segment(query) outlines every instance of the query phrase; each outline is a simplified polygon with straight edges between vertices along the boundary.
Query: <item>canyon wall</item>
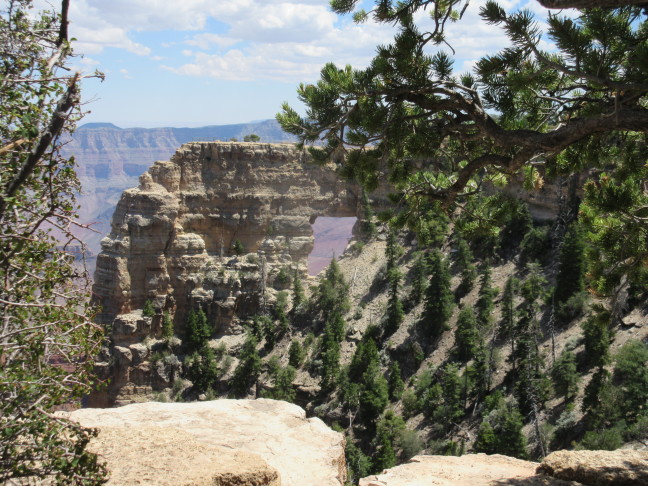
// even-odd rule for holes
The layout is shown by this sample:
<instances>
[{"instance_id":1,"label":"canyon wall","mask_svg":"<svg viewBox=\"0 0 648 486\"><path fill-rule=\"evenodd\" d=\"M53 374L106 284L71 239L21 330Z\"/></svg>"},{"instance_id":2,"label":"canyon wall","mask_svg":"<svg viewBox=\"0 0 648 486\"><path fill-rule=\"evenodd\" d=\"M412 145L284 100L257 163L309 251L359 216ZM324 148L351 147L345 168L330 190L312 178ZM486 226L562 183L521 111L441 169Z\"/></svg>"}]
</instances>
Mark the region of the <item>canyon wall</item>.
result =
<instances>
[{"instance_id":1,"label":"canyon wall","mask_svg":"<svg viewBox=\"0 0 648 486\"><path fill-rule=\"evenodd\" d=\"M93 292L102 307L101 322L109 323L117 316L142 307L146 300L152 300L159 309L176 305L175 311L184 314L186 302L202 295L201 289L218 301L241 297L247 280L243 274L261 271L258 258L266 260L268 284L279 268L305 270L305 262L314 242L311 224L317 216L356 216L358 210L359 188L338 179L333 167L305 164L304 154L288 144L278 145L248 143L198 142L183 145L169 161L155 163L140 179L140 185L123 193L113 216L111 234L102 241L102 251L98 258ZM230 295L218 295L224 280L234 280ZM243 245L247 258L235 255L232 248L237 240ZM239 272L233 279L227 268L235 269Z\"/></svg>"},{"instance_id":2,"label":"canyon wall","mask_svg":"<svg viewBox=\"0 0 648 486\"><path fill-rule=\"evenodd\" d=\"M177 336L183 336L187 311L202 308L215 335L242 335L241 322L263 310L288 283L280 275L306 274L306 262L314 243L312 224L318 216L348 217L357 216L360 210L360 191L357 186L339 179L333 166L308 164L306 153L289 144L214 142L194 142L183 145L168 161L155 163L140 178L139 187L126 190L117 205L112 221L110 235L103 240L94 278L93 297L100 306L99 322L109 325L111 345L98 365L99 376L111 380L108 389L91 398L90 404L97 406L130 403L134 398L169 387L178 371L168 370L152 359L157 340L161 341L163 312L171 315ZM147 300L153 304L156 316L144 316L141 310Z\"/></svg>"}]
</instances>

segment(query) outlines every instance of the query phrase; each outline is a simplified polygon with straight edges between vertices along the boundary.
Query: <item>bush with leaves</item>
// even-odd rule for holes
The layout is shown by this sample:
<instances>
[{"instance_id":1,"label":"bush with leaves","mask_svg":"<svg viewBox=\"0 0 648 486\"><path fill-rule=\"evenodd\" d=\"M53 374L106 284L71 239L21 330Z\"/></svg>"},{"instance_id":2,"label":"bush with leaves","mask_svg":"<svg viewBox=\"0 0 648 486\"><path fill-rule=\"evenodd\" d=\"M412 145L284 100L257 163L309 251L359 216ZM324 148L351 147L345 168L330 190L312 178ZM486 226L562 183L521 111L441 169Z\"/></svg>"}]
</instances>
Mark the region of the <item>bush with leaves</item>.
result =
<instances>
[{"instance_id":1,"label":"bush with leaves","mask_svg":"<svg viewBox=\"0 0 648 486\"><path fill-rule=\"evenodd\" d=\"M105 482L106 468L85 448L95 432L52 413L57 407L78 401L93 390L93 357L98 353L102 338L101 328L91 322L95 311L88 303L90 298L88 274L74 259L85 246L73 234L77 213L75 196L80 190L73 159L67 160L60 155L61 145L82 115L80 93L81 74L70 70L72 48L68 38L68 1L60 1L60 8L35 2L48 10L33 9L31 0L4 0L0 8L0 47L2 51L2 73L0 77L0 277L0 312L3 316L0 339L0 483L37 482L65 485L96 485Z\"/></svg>"},{"instance_id":2,"label":"bush with leaves","mask_svg":"<svg viewBox=\"0 0 648 486\"><path fill-rule=\"evenodd\" d=\"M234 372L231 382L231 387L233 394L237 397L245 397L251 385L256 382L261 370L261 360L257 350L257 339L251 334L249 334L241 350L239 357L239 363Z\"/></svg>"}]
</instances>

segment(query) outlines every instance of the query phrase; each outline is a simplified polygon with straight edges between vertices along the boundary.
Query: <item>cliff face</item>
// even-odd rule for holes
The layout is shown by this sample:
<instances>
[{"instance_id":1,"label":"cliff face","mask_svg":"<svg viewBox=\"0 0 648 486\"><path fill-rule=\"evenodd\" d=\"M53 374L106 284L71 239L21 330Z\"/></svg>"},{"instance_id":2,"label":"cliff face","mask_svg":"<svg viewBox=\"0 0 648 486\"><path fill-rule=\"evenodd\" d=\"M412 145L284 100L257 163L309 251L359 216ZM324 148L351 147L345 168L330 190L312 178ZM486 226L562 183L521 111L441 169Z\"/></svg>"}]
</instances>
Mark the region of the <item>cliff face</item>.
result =
<instances>
[{"instance_id":1,"label":"cliff face","mask_svg":"<svg viewBox=\"0 0 648 486\"><path fill-rule=\"evenodd\" d=\"M183 145L168 162L156 162L140 179L140 187L124 191L114 213L111 234L102 241L102 252L98 258L93 291L102 307L102 322L111 322L116 316L141 307L148 298L160 308L175 306L180 315L184 314L186 302L206 294L218 302L243 296L248 278L243 274L261 271L255 257L236 258L231 251L237 239L248 253L256 253L269 264L268 278L271 285L274 269L297 266L302 271L314 242L311 223L318 216L355 216L358 208L358 189L339 180L332 168L303 164L303 155L290 145L202 142ZM235 268L239 273L234 279L225 267ZM230 292L223 288L232 279Z\"/></svg>"},{"instance_id":2,"label":"cliff face","mask_svg":"<svg viewBox=\"0 0 648 486\"><path fill-rule=\"evenodd\" d=\"M196 140L209 140L237 138L241 139L246 135L254 133L260 136L263 141L276 142L291 141L291 136L283 132L274 119L256 123L202 127L198 128L131 128L123 129L110 124L88 124L80 126L63 148L65 156L74 156L77 162L77 171L83 187L82 193L78 197L80 208L80 222L91 223L95 231L80 231L79 235L94 255L100 251L100 241L110 230L110 219L121 194L126 189L137 185L139 176L156 160L168 160L178 147L184 143Z\"/></svg>"},{"instance_id":3,"label":"cliff face","mask_svg":"<svg viewBox=\"0 0 648 486\"><path fill-rule=\"evenodd\" d=\"M293 146L249 143L198 142L183 145L169 161L155 163L140 179L140 186L123 192L113 217L111 234L102 241L102 251L98 257L93 290L96 302L103 308L98 320L111 325L112 357L100 366L111 380L107 396L91 401L96 405L128 402L124 395L139 395L168 387L174 377L150 363L151 350L140 343L146 339L161 337L162 312L166 311L174 318L176 334L183 335L185 318L189 309L199 307L204 310L217 335L240 334L239 320L258 313L282 286L278 274L306 273L306 261L314 242L311 223L319 216L357 216L359 189L338 179L333 167L304 164L305 155ZM152 318L142 316L140 309L148 299L159 314ZM239 242L245 250L234 253L235 242Z\"/></svg>"}]
</instances>

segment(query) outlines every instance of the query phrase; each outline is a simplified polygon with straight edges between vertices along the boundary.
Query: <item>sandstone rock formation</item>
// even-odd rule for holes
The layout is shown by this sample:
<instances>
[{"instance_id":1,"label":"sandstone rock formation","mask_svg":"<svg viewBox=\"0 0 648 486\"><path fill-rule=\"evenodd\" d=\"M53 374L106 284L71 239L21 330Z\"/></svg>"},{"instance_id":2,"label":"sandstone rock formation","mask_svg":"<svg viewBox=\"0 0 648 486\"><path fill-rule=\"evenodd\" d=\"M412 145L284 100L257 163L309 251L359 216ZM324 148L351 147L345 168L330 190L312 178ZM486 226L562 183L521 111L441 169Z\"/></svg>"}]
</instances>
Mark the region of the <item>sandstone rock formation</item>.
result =
<instances>
[{"instance_id":1,"label":"sandstone rock formation","mask_svg":"<svg viewBox=\"0 0 648 486\"><path fill-rule=\"evenodd\" d=\"M284 402L260 399L256 400L222 400L188 403L145 403L110 409L80 409L68 415L83 425L99 428L99 435L89 447L102 456L111 472L111 485L145 484L149 485L290 486L316 485L321 486L342 486L346 478L343 435L333 431L317 418L306 419L304 411L295 405Z\"/></svg>"},{"instance_id":2,"label":"sandstone rock formation","mask_svg":"<svg viewBox=\"0 0 648 486\"><path fill-rule=\"evenodd\" d=\"M142 307L146 299L154 300L160 309L176 305L177 317L182 320L187 302L196 297L209 302L209 309L223 325L231 318L231 310L247 299L245 306L252 312L257 311L249 293L259 280L257 273L264 270L254 258L246 260L233 256L231 250L235 240L240 241L248 253L261 253L267 264L276 267L304 266L313 245L311 222L318 216L355 216L358 209L358 189L340 180L330 166L303 165L304 156L291 145L211 142L186 144L179 149L169 162L157 162L140 178L140 187L124 191L113 217L111 234L102 243L102 252L98 257L94 291L103 310L101 321L109 323L117 316ZM268 272L268 283L272 283L272 267Z\"/></svg>"},{"instance_id":3,"label":"sandstone rock formation","mask_svg":"<svg viewBox=\"0 0 648 486\"><path fill-rule=\"evenodd\" d=\"M138 178L155 160L168 160L181 144L196 140L229 140L234 137L242 140L244 136L254 133L260 136L263 142L288 142L293 140L292 136L284 132L274 119L255 123L212 126L193 128L121 128L108 123L91 123L80 126L72 135L71 139L63 146L63 151L66 156L74 156L77 164L77 170L82 186L82 193L78 196L80 222L91 223L94 231L85 231L78 229L79 235L94 256L100 252L100 240L110 231L110 220L122 192L126 189L137 185ZM94 261L90 260L92 271L94 271Z\"/></svg>"},{"instance_id":4,"label":"sandstone rock formation","mask_svg":"<svg viewBox=\"0 0 648 486\"><path fill-rule=\"evenodd\" d=\"M576 481L586 485L599 486L633 486L648 485L648 452L631 450L601 451L581 450L583 451L556 451L547 456L538 468L539 473L550 475L557 478Z\"/></svg>"},{"instance_id":5,"label":"sandstone rock formation","mask_svg":"<svg viewBox=\"0 0 648 486\"><path fill-rule=\"evenodd\" d=\"M407 463L387 470L381 474L361 479L358 486L502 486L506 485L527 486L577 486L577 483L536 475L536 468L539 464L500 455L469 454L460 457L450 456L416 456Z\"/></svg>"}]
</instances>

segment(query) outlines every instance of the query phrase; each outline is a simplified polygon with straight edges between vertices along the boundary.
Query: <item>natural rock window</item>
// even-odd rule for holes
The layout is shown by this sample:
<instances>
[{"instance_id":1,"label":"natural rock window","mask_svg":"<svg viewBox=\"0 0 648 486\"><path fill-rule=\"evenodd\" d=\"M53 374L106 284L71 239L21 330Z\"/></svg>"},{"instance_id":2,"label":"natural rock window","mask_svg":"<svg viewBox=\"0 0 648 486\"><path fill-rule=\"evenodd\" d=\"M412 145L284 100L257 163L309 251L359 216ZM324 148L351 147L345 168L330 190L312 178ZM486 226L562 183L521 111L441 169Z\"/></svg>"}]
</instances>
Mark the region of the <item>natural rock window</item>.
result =
<instances>
[{"instance_id":1,"label":"natural rock window","mask_svg":"<svg viewBox=\"0 0 648 486\"><path fill-rule=\"evenodd\" d=\"M313 249L309 255L308 260L308 271L309 275L316 275L329 264L333 256L340 258L352 236L352 230L357 220L357 217L321 217L316 218L312 225L315 240Z\"/></svg>"}]
</instances>

